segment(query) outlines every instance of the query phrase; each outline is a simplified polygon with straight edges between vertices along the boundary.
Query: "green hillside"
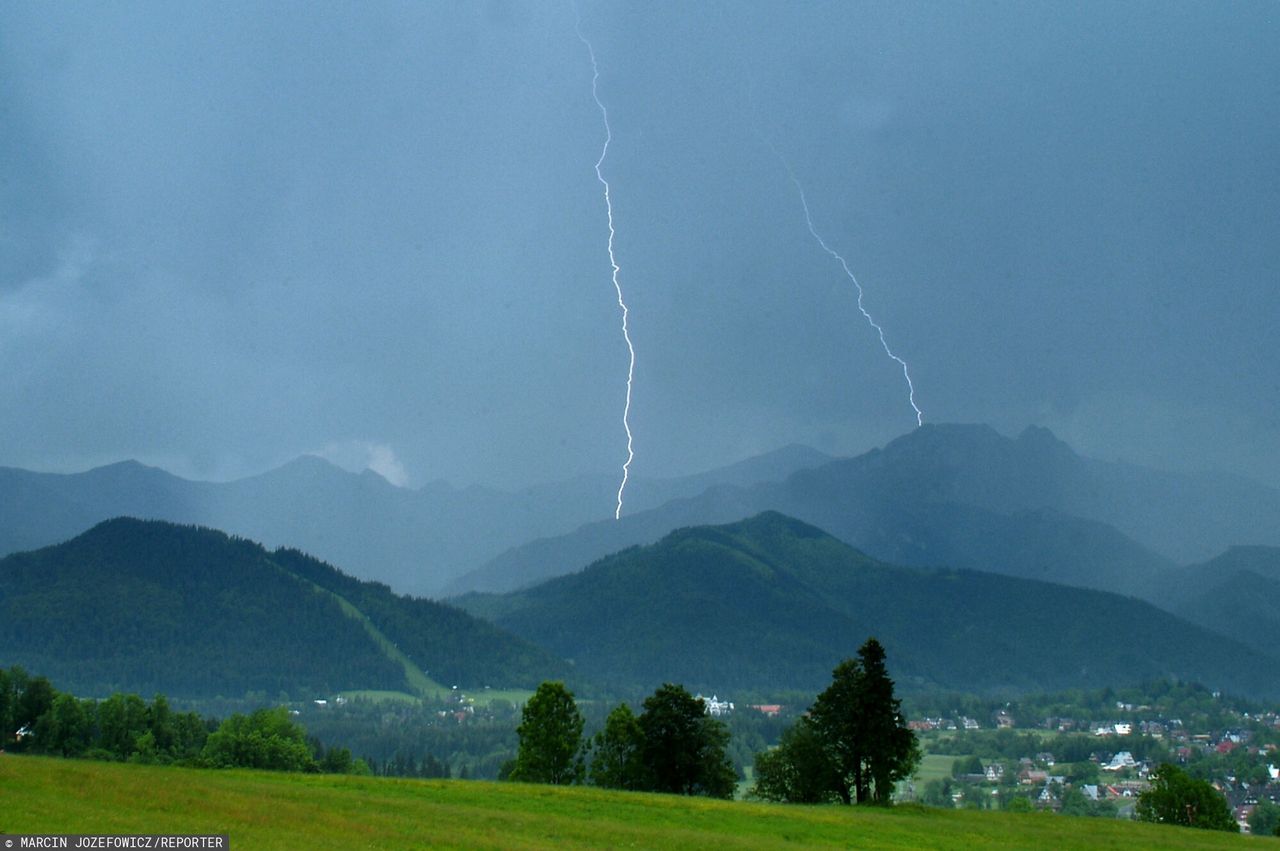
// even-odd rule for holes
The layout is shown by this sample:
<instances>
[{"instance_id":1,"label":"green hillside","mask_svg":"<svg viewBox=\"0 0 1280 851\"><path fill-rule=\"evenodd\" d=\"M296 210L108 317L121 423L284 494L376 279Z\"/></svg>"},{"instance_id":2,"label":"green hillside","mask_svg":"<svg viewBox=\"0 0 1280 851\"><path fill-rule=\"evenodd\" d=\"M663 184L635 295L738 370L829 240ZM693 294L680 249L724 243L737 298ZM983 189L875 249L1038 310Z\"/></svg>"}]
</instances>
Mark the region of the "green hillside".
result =
<instances>
[{"instance_id":1,"label":"green hillside","mask_svg":"<svg viewBox=\"0 0 1280 851\"><path fill-rule=\"evenodd\" d=\"M578 672L587 678L624 686L672 679L705 690L818 689L826 681L833 666L873 634L887 647L895 678L906 688L935 687L959 690L1041 690L1121 684L1159 678L1189 679L1251 695L1276 689L1265 674L1276 661L1135 599L988 573L898 567L876 561L811 526L775 513L767 513L727 526L681 529L652 546L624 550L574 574L511 595L462 597L458 603L576 663Z\"/></svg>"},{"instance_id":2,"label":"green hillside","mask_svg":"<svg viewBox=\"0 0 1280 851\"><path fill-rule=\"evenodd\" d=\"M1165 607L1192 622L1215 629L1264 653L1275 654L1280 646L1280 548L1263 546L1237 546L1206 562L1170 571L1161 589Z\"/></svg>"},{"instance_id":3,"label":"green hillside","mask_svg":"<svg viewBox=\"0 0 1280 851\"><path fill-rule=\"evenodd\" d=\"M902 807L888 809L753 804L582 788L236 771L209 771L0 755L0 827L6 832L142 834L158 832L228 834L232 848L270 851L274 849L567 848L697 848L742 849L869 847L884 849L1029 848L1080 849L1226 849L1251 847L1258 842L1228 834L1110 820Z\"/></svg>"},{"instance_id":4,"label":"green hillside","mask_svg":"<svg viewBox=\"0 0 1280 851\"><path fill-rule=\"evenodd\" d=\"M77 694L158 691L181 697L241 696L254 691L274 699L281 691L295 697L357 689L378 689L417 692L437 687L431 678L469 685L529 686L559 671L561 663L538 649L458 610L428 601L399 597L380 585L358 581L295 551L269 552L257 544L213 530L121 518L103 523L66 543L0 559L0 665L20 665L45 675Z\"/></svg>"}]
</instances>

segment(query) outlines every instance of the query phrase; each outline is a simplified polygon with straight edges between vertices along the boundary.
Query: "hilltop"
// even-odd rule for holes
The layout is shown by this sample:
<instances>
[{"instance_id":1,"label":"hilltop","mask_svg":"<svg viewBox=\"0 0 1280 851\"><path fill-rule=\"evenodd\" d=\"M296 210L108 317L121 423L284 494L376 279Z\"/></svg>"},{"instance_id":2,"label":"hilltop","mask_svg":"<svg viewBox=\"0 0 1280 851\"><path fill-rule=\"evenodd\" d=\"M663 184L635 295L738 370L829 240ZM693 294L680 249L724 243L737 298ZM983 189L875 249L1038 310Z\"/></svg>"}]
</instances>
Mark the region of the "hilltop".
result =
<instances>
[{"instance_id":1,"label":"hilltop","mask_svg":"<svg viewBox=\"0 0 1280 851\"><path fill-rule=\"evenodd\" d=\"M1280 544L1280 491L1230 476L1169 473L1083 458L1045 429L1032 428L1011 439L984 425L926 425L866 454L799 470L781 480L744 487L724 485L613 521L589 524L569 534L537 540L512 549L452 583L450 593L511 591L577 569L628 546L653 543L678 527L731 522L762 511L775 510L820 527L841 540L883 560L904 565L966 568L1147 597L1160 585L1161 573L1185 561L1207 558L1237 544Z\"/></svg>"},{"instance_id":2,"label":"hilltop","mask_svg":"<svg viewBox=\"0 0 1280 851\"><path fill-rule=\"evenodd\" d=\"M836 663L872 634L886 646L895 678L906 688L938 688L969 691L1040 690L1123 684L1158 678L1190 679L1249 694L1275 693L1274 672L1277 660L1137 600L1113 594L976 571L901 567L876 560L810 525L773 511L735 524L679 529L653 545L623 550L574 573L507 595L468 595L458 604L570 660L582 677L622 686L672 680L703 689L819 689Z\"/></svg>"},{"instance_id":3,"label":"hilltop","mask_svg":"<svg viewBox=\"0 0 1280 851\"><path fill-rule=\"evenodd\" d=\"M416 489L395 486L373 471L350 473L317 456L302 456L263 474L224 483L191 481L134 461L125 461L74 474L43 473L0 467L0 555L59 543L109 518L127 516L212 527L268 544L300 548L363 578L383 582L403 593L435 594L450 580L508 549L537 538L570 532L587 522L612 516L617 482L613 476L587 476L510 491L480 486L457 487L437 481ZM629 510L644 510L718 486L744 487L785 477L797 470L832 460L809 447L789 446L708 472L670 479L633 478L627 496Z\"/></svg>"},{"instance_id":4,"label":"hilltop","mask_svg":"<svg viewBox=\"0 0 1280 851\"><path fill-rule=\"evenodd\" d=\"M436 687L432 680L471 685L532 685L565 669L554 657L455 608L430 601L397 596L383 585L357 580L295 550L266 551L261 545L214 530L118 517L61 544L0 559L0 658L44 675L77 694L157 691L184 697L240 696L252 691L268 696L325 694L348 689L377 689L418 692Z\"/></svg>"}]
</instances>

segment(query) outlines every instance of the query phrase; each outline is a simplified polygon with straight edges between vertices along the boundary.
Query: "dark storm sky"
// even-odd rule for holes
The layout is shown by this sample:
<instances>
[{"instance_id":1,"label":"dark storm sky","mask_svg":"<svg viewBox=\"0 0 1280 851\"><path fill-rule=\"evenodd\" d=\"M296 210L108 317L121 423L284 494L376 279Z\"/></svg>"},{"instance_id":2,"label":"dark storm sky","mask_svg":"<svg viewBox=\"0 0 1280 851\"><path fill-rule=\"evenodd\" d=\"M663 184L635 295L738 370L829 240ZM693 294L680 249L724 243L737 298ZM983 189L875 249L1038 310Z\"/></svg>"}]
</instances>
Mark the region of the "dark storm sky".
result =
<instances>
[{"instance_id":1,"label":"dark storm sky","mask_svg":"<svg viewBox=\"0 0 1280 851\"><path fill-rule=\"evenodd\" d=\"M1273 331L1280 314L1280 8L1271 3L582 3L581 28L595 47L614 139L602 169L612 188L618 257L637 358L632 416L638 475L690 473L796 441L839 454L863 451L915 426L903 378L857 310L851 282L811 237L778 148L805 187L816 228L855 272L892 349L909 363L926 421L985 421L1007 432L1045 424L1086 454L1174 468L1223 468L1280 485L1280 382ZM626 455L621 419L627 358L609 269L604 201L593 168L605 135L570 3L108 4L6 2L0 18L0 464L66 472L131 456L198 479L245 476L310 451L414 485L439 478L511 485L619 468Z\"/></svg>"}]
</instances>

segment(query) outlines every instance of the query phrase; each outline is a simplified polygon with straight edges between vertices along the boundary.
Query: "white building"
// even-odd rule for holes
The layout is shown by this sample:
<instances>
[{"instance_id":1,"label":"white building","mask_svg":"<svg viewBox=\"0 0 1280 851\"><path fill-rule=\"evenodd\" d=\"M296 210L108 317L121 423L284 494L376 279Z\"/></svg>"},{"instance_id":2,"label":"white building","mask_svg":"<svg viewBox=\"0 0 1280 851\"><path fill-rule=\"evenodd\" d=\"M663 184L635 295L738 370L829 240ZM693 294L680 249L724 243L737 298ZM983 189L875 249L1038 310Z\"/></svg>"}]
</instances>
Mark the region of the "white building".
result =
<instances>
[{"instance_id":1,"label":"white building","mask_svg":"<svg viewBox=\"0 0 1280 851\"><path fill-rule=\"evenodd\" d=\"M1136 762L1129 751L1120 751L1114 755L1112 759L1108 764L1101 766L1101 770L1112 771L1119 771L1126 768L1131 768L1135 766Z\"/></svg>"},{"instance_id":2,"label":"white building","mask_svg":"<svg viewBox=\"0 0 1280 851\"><path fill-rule=\"evenodd\" d=\"M703 701L706 711L709 715L717 717L730 714L734 709L734 703L727 701L720 701L715 694L710 698L706 698L699 694L694 697Z\"/></svg>"}]
</instances>

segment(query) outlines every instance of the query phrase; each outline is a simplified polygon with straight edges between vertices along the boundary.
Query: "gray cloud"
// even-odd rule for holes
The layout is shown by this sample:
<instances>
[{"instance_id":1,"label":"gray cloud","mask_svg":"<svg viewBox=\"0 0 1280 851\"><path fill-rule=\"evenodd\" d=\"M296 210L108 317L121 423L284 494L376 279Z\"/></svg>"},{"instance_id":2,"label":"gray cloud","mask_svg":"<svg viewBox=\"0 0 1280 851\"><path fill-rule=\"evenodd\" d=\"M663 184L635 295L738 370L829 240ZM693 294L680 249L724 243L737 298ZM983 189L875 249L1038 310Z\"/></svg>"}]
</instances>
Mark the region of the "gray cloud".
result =
<instances>
[{"instance_id":1,"label":"gray cloud","mask_svg":"<svg viewBox=\"0 0 1280 851\"><path fill-rule=\"evenodd\" d=\"M697 470L797 440L834 452L857 452L913 425L900 375L857 314L848 281L808 237L793 186L758 134L772 137L805 183L818 227L849 260L894 348L910 362L927 419L1058 426L1092 452L1173 466L1223 466L1280 483L1280 438L1271 336L1277 303L1280 119L1270 107L1280 83L1267 7L1202 4L714 4L645 6L584 4L581 24L595 45L615 136L605 168L613 186L619 256L638 354L635 396L636 472L655 475ZM604 137L570 6L508 2L458 8L390 3L356 7L130 4L99 8L9 2L0 11L0 424L6 464L58 470L134 456L195 476L241 476L318 447L387 447L382 468L414 484L441 477L512 484L621 466L623 349L605 251L604 207L592 167Z\"/></svg>"}]
</instances>

